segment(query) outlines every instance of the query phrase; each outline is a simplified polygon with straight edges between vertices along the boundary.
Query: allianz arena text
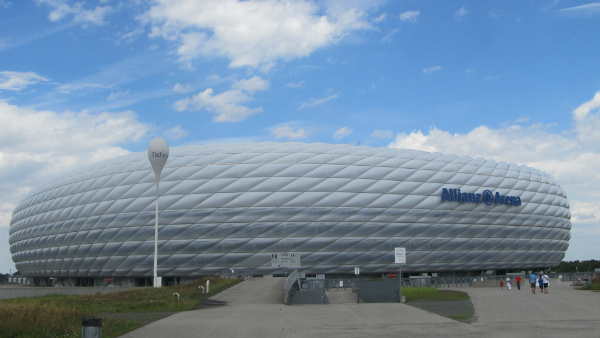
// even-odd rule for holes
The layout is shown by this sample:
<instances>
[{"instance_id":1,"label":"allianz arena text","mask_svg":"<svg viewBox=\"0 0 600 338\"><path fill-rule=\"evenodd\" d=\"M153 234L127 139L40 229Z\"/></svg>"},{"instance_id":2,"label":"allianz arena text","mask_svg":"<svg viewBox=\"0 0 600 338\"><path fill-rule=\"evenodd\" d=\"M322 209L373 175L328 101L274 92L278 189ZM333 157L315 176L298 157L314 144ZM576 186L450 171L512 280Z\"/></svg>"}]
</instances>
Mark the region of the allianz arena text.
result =
<instances>
[{"instance_id":1,"label":"allianz arena text","mask_svg":"<svg viewBox=\"0 0 600 338\"><path fill-rule=\"evenodd\" d=\"M405 273L481 273L489 270L509 272L558 266L569 245L571 224L569 206L565 192L549 175L533 168L500 162L409 150L342 145L294 143L241 143L172 147L161 176L159 209L158 276L179 281L207 275L225 274L233 269L248 269L253 275L284 274L285 269L271 266L271 254L276 253L295 253L300 256L300 271L306 274L352 275L356 266L364 274L382 274L399 270L394 261L394 248L406 248ZM39 285L54 283L105 285L108 281L130 286L153 276L155 201L155 178L147 155L144 151L91 165L31 192L14 210L10 228L10 249L18 271Z\"/></svg>"}]
</instances>

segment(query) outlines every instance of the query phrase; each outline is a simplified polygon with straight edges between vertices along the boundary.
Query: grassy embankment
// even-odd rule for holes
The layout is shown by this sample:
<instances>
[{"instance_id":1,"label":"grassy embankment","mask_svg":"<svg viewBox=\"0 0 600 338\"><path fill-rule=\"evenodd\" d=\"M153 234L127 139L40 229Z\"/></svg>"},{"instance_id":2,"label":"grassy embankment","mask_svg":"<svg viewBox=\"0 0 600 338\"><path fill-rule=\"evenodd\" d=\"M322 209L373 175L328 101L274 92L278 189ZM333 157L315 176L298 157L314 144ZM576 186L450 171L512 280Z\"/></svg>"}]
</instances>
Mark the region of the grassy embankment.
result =
<instances>
[{"instance_id":1,"label":"grassy embankment","mask_svg":"<svg viewBox=\"0 0 600 338\"><path fill-rule=\"evenodd\" d=\"M406 302L423 309L449 318L455 320L468 323L474 314L472 304L470 304L470 298L467 293L458 291L446 290L440 290L434 287L426 287L424 288L402 288L402 294L405 298ZM450 314L447 310L441 310L445 307L441 304L432 307L428 306L424 308L416 305L420 302L431 302L435 303L440 302L450 302L452 301L468 301L469 305L463 305L458 308L454 307Z\"/></svg>"},{"instance_id":2,"label":"grassy embankment","mask_svg":"<svg viewBox=\"0 0 600 338\"><path fill-rule=\"evenodd\" d=\"M426 287L422 288L402 288L402 295L406 297L406 302L429 301L457 301L468 300L470 299L467 293L458 291L444 290L440 290L434 287Z\"/></svg>"},{"instance_id":3,"label":"grassy embankment","mask_svg":"<svg viewBox=\"0 0 600 338\"><path fill-rule=\"evenodd\" d=\"M237 283L238 279L221 279L214 277L200 279L193 283L169 287L155 288L137 288L117 293L77 296L52 295L40 297L9 299L0 301L0 338L39 338L48 337L77 338L81 336L82 318L87 317L102 318L102 338L108 338L116 337L146 324L151 321L167 316L173 313L192 309L208 296L203 294L199 286L206 286L206 280L210 280L210 296L231 285ZM178 301L174 293L178 293L180 297Z\"/></svg>"}]
</instances>

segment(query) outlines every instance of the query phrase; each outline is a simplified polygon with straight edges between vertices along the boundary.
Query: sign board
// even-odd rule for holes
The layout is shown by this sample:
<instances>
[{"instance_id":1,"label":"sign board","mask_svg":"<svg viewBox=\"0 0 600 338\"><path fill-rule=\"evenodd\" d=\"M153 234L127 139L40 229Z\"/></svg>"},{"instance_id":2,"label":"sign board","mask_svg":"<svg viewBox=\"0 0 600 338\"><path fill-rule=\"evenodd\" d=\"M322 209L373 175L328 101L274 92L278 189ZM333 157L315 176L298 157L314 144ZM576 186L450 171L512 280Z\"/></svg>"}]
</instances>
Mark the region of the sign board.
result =
<instances>
[{"instance_id":1,"label":"sign board","mask_svg":"<svg viewBox=\"0 0 600 338\"><path fill-rule=\"evenodd\" d=\"M390 278L395 278L399 275L396 273L389 273L388 276Z\"/></svg>"},{"instance_id":2,"label":"sign board","mask_svg":"<svg viewBox=\"0 0 600 338\"><path fill-rule=\"evenodd\" d=\"M271 253L271 267L301 267L300 253Z\"/></svg>"},{"instance_id":3,"label":"sign board","mask_svg":"<svg viewBox=\"0 0 600 338\"><path fill-rule=\"evenodd\" d=\"M395 248L395 263L398 264L406 264L406 252L405 248Z\"/></svg>"},{"instance_id":4,"label":"sign board","mask_svg":"<svg viewBox=\"0 0 600 338\"><path fill-rule=\"evenodd\" d=\"M355 267L354 273L356 274L354 275L359 275L360 273L360 268L359 267Z\"/></svg>"}]
</instances>

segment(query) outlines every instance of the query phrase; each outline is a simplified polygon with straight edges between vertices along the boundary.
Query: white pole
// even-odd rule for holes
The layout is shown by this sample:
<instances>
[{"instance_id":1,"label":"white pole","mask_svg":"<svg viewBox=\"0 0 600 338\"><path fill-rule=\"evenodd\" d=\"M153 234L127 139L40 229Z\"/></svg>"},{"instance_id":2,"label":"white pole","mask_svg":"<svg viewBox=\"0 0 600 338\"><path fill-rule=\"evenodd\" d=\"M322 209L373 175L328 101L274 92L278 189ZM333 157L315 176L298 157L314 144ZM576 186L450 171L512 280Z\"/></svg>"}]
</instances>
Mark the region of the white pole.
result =
<instances>
[{"instance_id":1,"label":"white pole","mask_svg":"<svg viewBox=\"0 0 600 338\"><path fill-rule=\"evenodd\" d=\"M159 287L158 279L157 264L158 239L158 213L159 191L159 181L157 177L156 184L156 191L155 214L155 227L154 250L154 273L153 286L155 287Z\"/></svg>"},{"instance_id":2,"label":"white pole","mask_svg":"<svg viewBox=\"0 0 600 338\"><path fill-rule=\"evenodd\" d=\"M158 277L157 264L158 240L158 214L159 192L159 181L161 172L168 158L169 152L168 145L164 139L158 137L152 140L148 148L148 157L155 175L156 187L155 223L154 255L153 280L153 287L161 287L161 278Z\"/></svg>"}]
</instances>

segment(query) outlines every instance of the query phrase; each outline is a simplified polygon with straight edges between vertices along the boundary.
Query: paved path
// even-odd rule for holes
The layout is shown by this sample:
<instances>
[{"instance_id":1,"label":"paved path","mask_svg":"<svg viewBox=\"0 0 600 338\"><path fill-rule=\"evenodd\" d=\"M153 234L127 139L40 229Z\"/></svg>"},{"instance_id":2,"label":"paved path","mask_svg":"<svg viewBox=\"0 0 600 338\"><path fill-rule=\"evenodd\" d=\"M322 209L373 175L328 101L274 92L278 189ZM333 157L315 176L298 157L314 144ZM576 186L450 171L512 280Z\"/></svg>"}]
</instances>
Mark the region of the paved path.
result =
<instances>
[{"instance_id":1,"label":"paved path","mask_svg":"<svg viewBox=\"0 0 600 338\"><path fill-rule=\"evenodd\" d=\"M567 282L561 283L557 280L552 280L549 294L541 294L538 289L534 295L528 285L518 290L514 288L510 291L497 288L472 288L456 289L468 292L475 309L475 322L471 324L474 328L491 333L488 337L507 337L511 334L530 333L537 337L600 337L600 293L596 292L576 290Z\"/></svg>"},{"instance_id":2,"label":"paved path","mask_svg":"<svg viewBox=\"0 0 600 338\"><path fill-rule=\"evenodd\" d=\"M598 338L600 334L600 293L573 290L569 285L554 282L549 294L532 294L530 289L504 291L494 288L460 288L456 290L468 292L474 304L476 320L473 324L460 323L404 304L393 303L379 304L343 304L283 306L283 280L279 278L254 278L239 284L211 298L216 301L228 302L226 306L218 306L176 314L126 334L120 338L187 337L339 337L347 338L360 337L458 337L462 338L531 336L536 337L588 337Z\"/></svg>"}]
</instances>

